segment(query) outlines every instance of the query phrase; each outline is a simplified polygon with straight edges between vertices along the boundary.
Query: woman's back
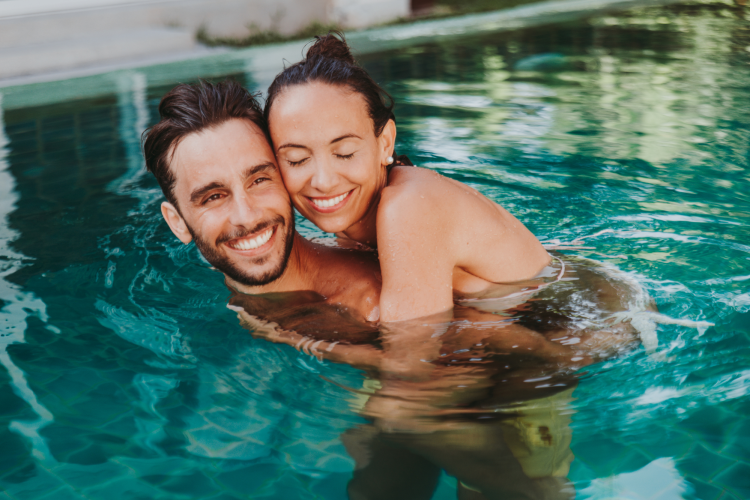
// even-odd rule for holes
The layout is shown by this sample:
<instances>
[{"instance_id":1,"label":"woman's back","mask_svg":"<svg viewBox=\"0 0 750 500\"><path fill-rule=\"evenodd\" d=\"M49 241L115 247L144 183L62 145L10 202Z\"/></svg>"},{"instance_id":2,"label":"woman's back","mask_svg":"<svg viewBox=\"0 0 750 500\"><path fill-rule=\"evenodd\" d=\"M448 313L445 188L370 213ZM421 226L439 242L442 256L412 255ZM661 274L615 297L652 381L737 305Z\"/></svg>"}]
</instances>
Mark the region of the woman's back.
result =
<instances>
[{"instance_id":1,"label":"woman's back","mask_svg":"<svg viewBox=\"0 0 750 500\"><path fill-rule=\"evenodd\" d=\"M550 262L550 256L529 230L507 211L470 187L426 169L411 167L396 167L391 170L387 187L382 191L377 220L377 239L383 277L383 291L381 295L381 318L385 321L397 321L427 315L449 309L453 302L453 293L468 294L480 292L496 283L507 283L533 278Z\"/></svg>"}]
</instances>

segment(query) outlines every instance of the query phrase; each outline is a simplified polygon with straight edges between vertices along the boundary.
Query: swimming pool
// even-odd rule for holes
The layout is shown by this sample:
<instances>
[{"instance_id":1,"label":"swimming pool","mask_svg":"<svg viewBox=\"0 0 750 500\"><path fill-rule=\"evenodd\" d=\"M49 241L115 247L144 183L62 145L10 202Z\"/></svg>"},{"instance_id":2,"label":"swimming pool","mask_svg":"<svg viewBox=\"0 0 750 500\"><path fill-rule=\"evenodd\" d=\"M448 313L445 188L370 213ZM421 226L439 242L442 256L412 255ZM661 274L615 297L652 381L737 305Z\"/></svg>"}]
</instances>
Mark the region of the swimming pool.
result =
<instances>
[{"instance_id":1,"label":"swimming pool","mask_svg":"<svg viewBox=\"0 0 750 500\"><path fill-rule=\"evenodd\" d=\"M658 324L659 347L649 353L644 348L586 369L566 406L574 456L568 476L580 498L750 498L750 289L750 25L747 7L719 4L675 4L513 31L436 39L428 43L363 55L361 62L398 100L399 150L420 164L472 185L519 217L542 241L585 239L574 253L614 264L646 287L666 316L715 324L711 328ZM116 91L45 105L5 106L0 145L0 263L2 299L0 317L0 499L55 498L345 498L354 463L339 437L366 424L346 387L363 387L363 373L345 365L321 364L289 347L253 339L226 307L229 292L192 246L183 248L160 219L161 194L154 180L142 172L139 133L157 118L156 104L171 84L135 70L101 78ZM455 498L456 480L443 473L434 499ZM227 65L227 72L254 89L263 82ZM299 221L305 236L323 236L309 222ZM0 92L22 96L23 87Z\"/></svg>"}]
</instances>

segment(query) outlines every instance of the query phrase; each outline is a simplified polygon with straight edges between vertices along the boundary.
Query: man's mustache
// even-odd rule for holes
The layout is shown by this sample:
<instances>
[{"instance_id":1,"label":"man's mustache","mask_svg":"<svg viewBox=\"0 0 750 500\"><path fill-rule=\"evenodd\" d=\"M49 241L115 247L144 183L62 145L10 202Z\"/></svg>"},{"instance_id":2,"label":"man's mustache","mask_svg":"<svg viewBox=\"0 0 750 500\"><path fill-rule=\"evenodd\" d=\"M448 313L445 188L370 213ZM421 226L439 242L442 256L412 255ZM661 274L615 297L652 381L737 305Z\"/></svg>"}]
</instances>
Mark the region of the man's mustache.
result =
<instances>
[{"instance_id":1,"label":"man's mustache","mask_svg":"<svg viewBox=\"0 0 750 500\"><path fill-rule=\"evenodd\" d=\"M285 226L286 222L283 216L278 215L273 218L259 223L250 229L239 228L230 232L221 234L216 241L216 246L234 239L241 238L260 232L272 226L276 225Z\"/></svg>"}]
</instances>

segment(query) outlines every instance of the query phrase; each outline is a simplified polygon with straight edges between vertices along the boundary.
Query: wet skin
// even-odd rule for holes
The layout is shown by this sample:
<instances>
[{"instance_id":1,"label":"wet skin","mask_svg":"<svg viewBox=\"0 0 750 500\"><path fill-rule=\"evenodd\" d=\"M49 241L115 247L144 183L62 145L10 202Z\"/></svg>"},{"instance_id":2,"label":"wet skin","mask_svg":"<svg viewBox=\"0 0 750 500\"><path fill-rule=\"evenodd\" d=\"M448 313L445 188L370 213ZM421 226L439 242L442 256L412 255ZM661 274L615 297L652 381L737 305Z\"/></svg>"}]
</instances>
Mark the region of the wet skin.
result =
<instances>
[{"instance_id":1,"label":"wet skin","mask_svg":"<svg viewBox=\"0 0 750 500\"><path fill-rule=\"evenodd\" d=\"M511 214L473 189L431 171L414 167L396 167L388 171L388 157L393 154L396 135L395 123L391 120L377 137L363 97L343 87L314 82L287 88L275 99L269 115L269 127L282 175L295 207L320 228L378 249L383 280L380 304L382 322L396 322L451 311L455 292L462 294L478 293L500 282L513 282L534 277L551 259L536 238Z\"/></svg>"},{"instance_id":2,"label":"wet skin","mask_svg":"<svg viewBox=\"0 0 750 500\"><path fill-rule=\"evenodd\" d=\"M162 213L174 234L186 245L194 240L207 260L226 275L227 285L239 291L255 294L308 290L322 296L324 302L337 305L361 320L377 320L380 285L379 268L374 254L317 245L302 238L294 229L292 208L277 167L275 157L265 136L256 125L247 120L233 119L218 126L188 135L174 148L170 167L176 179L174 190L177 206L165 201L162 205Z\"/></svg>"}]
</instances>

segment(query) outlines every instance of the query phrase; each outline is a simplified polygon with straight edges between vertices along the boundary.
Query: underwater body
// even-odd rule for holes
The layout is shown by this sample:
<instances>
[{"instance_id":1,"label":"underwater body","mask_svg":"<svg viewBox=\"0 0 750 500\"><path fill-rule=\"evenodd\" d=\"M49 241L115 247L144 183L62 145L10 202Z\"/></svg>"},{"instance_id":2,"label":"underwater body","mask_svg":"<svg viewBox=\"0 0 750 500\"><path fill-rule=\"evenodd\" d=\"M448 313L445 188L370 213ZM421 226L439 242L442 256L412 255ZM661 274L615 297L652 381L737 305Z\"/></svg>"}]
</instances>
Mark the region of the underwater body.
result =
<instances>
[{"instance_id":1,"label":"underwater body","mask_svg":"<svg viewBox=\"0 0 750 500\"><path fill-rule=\"evenodd\" d=\"M407 474L413 479L436 480L434 499L454 499L460 482L472 487L452 458L492 471L507 484L532 476L566 478L579 498L750 499L750 348L750 26L747 8L730 3L683 4L602 14L560 24L471 36L438 38L430 42L361 56L360 63L397 99L398 149L416 164L468 184L508 209L557 255L595 260L649 294L659 312L624 318L639 325L640 341L606 360L549 379L544 366L521 359L501 378L501 367L451 373L434 393L438 409L460 408L444 418L420 411L379 424L373 396L383 389L376 377L346 365L323 362L290 347L254 338L226 305L233 299L220 274L208 266L194 246L182 246L169 231L158 209L163 197L153 178L143 172L139 133L156 120L158 100L173 84L153 84L138 70L118 75L118 92L45 105L13 105L24 88L2 89L3 128L0 132L0 291L0 498L237 498L344 499L363 449L372 451L379 439L428 456L442 473ZM541 427L548 427L553 458L527 462L518 459ZM226 72L253 90L264 90L264 83L234 69ZM307 221L298 218L298 229L309 238L328 237ZM478 400L453 376L493 393ZM546 321L533 307L523 316L528 325ZM397 480L392 471L380 470L380 478ZM473 435L482 445L468 447ZM520 461L520 471L505 467Z\"/></svg>"}]
</instances>

